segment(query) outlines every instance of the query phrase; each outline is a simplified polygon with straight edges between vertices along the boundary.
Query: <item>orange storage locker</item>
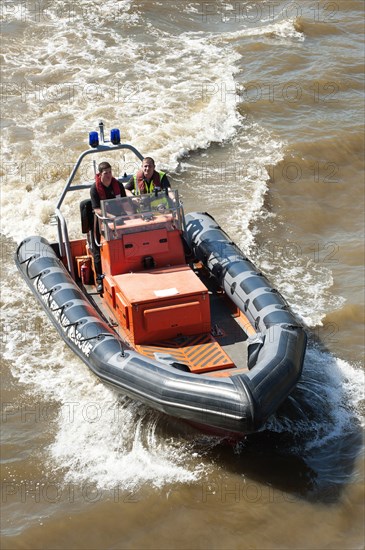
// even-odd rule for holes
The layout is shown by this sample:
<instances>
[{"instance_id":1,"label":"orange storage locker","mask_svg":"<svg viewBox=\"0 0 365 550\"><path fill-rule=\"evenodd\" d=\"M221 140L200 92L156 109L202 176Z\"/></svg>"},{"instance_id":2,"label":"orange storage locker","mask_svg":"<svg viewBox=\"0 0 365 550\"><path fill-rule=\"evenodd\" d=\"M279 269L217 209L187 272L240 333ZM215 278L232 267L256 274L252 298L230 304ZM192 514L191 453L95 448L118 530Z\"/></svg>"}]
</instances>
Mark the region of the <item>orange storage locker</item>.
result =
<instances>
[{"instance_id":1,"label":"orange storage locker","mask_svg":"<svg viewBox=\"0 0 365 550\"><path fill-rule=\"evenodd\" d=\"M127 321L123 325L128 329L131 340L136 344L141 344L173 338L182 335L186 336L196 334L206 333L210 331L210 309L208 291L206 287L187 265L148 270L134 274L126 273L114 277L117 287L117 303L120 313L120 318L124 317Z\"/></svg>"}]
</instances>

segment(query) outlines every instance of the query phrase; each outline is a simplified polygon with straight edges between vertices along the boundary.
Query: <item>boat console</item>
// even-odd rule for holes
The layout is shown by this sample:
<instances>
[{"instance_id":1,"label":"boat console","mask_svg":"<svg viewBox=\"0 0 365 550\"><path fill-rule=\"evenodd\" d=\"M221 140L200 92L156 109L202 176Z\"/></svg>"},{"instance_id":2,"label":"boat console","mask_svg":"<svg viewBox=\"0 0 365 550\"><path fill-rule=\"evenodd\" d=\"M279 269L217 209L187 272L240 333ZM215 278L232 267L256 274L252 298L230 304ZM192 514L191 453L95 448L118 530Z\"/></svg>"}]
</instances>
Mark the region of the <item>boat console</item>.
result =
<instances>
[{"instance_id":1,"label":"boat console","mask_svg":"<svg viewBox=\"0 0 365 550\"><path fill-rule=\"evenodd\" d=\"M104 299L134 344L144 344L158 340L210 332L210 312L208 290L186 262L182 236L184 218L177 190L168 190L155 193L101 201L102 216L98 216L101 259L104 276L103 283Z\"/></svg>"},{"instance_id":2,"label":"boat console","mask_svg":"<svg viewBox=\"0 0 365 550\"><path fill-rule=\"evenodd\" d=\"M183 224L184 219L177 191L169 191L169 195L155 193L132 197L118 198L101 201L102 217L98 216L99 229L101 237L100 241L103 272L108 275L117 275L123 273L140 271L147 268L184 264L185 258L182 238Z\"/></svg>"}]
</instances>

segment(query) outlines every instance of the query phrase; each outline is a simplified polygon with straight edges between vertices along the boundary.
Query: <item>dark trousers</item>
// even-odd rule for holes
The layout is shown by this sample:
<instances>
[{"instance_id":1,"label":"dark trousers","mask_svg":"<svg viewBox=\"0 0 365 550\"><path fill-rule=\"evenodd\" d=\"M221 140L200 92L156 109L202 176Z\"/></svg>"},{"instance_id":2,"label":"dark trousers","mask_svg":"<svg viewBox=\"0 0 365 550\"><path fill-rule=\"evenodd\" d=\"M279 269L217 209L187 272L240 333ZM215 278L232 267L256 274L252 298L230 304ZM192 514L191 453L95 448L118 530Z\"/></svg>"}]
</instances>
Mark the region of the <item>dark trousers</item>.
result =
<instances>
[{"instance_id":1,"label":"dark trousers","mask_svg":"<svg viewBox=\"0 0 365 550\"><path fill-rule=\"evenodd\" d=\"M100 234L99 225L95 219L96 222L93 227L91 231L91 248L94 260L94 266L97 277L101 275L102 275L102 267L101 262L100 247L96 244L95 239L99 244L100 242Z\"/></svg>"}]
</instances>

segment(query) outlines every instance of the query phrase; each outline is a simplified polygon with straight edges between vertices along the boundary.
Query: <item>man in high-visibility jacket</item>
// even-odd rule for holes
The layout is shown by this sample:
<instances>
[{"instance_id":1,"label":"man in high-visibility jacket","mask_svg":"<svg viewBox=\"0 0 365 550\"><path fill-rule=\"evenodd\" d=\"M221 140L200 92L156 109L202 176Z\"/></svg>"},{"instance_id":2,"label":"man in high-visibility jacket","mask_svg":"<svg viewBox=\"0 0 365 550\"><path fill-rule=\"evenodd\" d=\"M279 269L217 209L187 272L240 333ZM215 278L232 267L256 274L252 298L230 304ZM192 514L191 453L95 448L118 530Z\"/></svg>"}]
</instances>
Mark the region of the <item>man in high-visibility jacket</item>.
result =
<instances>
[{"instance_id":1,"label":"man in high-visibility jacket","mask_svg":"<svg viewBox=\"0 0 365 550\"><path fill-rule=\"evenodd\" d=\"M171 187L168 178L164 172L157 172L155 169L155 161L150 157L145 157L142 162L142 169L137 172L129 181L125 186L125 189L132 192L136 195L151 193L157 189L158 190L166 189Z\"/></svg>"}]
</instances>

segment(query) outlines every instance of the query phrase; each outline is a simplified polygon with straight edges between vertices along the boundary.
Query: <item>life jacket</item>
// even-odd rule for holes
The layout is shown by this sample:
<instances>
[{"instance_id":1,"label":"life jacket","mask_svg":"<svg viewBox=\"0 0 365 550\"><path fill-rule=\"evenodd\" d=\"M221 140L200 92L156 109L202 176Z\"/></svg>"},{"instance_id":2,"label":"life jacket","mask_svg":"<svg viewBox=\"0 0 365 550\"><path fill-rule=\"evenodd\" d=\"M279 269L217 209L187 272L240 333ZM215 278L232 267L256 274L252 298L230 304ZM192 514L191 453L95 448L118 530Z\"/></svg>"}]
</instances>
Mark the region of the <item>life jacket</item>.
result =
<instances>
[{"instance_id":1,"label":"life jacket","mask_svg":"<svg viewBox=\"0 0 365 550\"><path fill-rule=\"evenodd\" d=\"M103 185L101 181L101 177L99 173L97 173L95 177L95 181L96 187L100 200L106 200L107 196L106 195L106 189L104 185ZM121 192L118 180L116 178L112 177L111 184L115 197L119 197L121 196Z\"/></svg>"},{"instance_id":2,"label":"life jacket","mask_svg":"<svg viewBox=\"0 0 365 550\"><path fill-rule=\"evenodd\" d=\"M150 184L144 178L144 173L140 169L134 177L134 188L137 195L145 193L152 193L155 187L161 187L161 183L162 179L165 174L164 172L160 172L154 171Z\"/></svg>"}]
</instances>

